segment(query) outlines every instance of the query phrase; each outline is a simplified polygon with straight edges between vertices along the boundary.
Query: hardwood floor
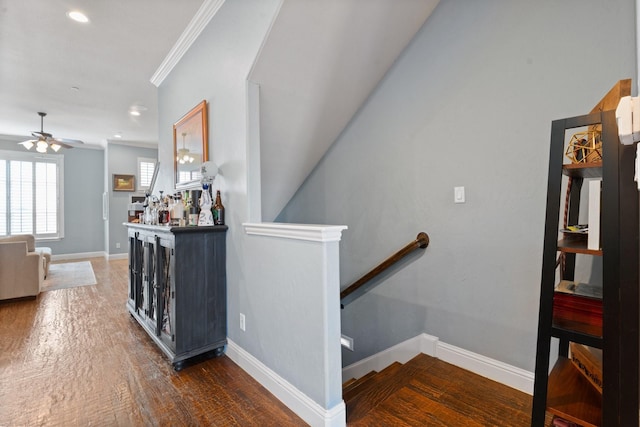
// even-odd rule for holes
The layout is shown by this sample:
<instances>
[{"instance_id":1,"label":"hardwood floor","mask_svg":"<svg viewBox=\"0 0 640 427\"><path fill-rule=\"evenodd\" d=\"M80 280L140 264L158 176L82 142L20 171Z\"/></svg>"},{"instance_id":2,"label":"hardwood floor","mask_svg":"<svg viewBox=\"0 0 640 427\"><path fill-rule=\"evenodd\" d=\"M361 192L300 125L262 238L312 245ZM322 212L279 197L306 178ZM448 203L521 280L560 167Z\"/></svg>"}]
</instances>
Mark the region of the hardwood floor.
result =
<instances>
[{"instance_id":1,"label":"hardwood floor","mask_svg":"<svg viewBox=\"0 0 640 427\"><path fill-rule=\"evenodd\" d=\"M98 285L87 286L41 293L36 300L25 300L0 304L0 426L85 426L92 425L145 426L149 425L178 426L301 426L305 423L241 369L225 356L207 361L175 372L164 356L125 310L128 260L107 261L93 257L92 262Z\"/></svg>"},{"instance_id":2,"label":"hardwood floor","mask_svg":"<svg viewBox=\"0 0 640 427\"><path fill-rule=\"evenodd\" d=\"M0 303L0 426L149 426L302 426L307 425L241 369L225 356L200 363L175 372L166 358L126 310L127 276L128 260L107 261L100 257L91 260L98 284L41 293L37 299ZM373 392L377 399L376 409L366 409L362 402L354 406L345 391L350 426L427 426L492 425L525 426L530 424L531 397L434 359L429 368L413 372L410 384L398 386L392 395L383 390Z\"/></svg>"},{"instance_id":3,"label":"hardwood floor","mask_svg":"<svg viewBox=\"0 0 640 427\"><path fill-rule=\"evenodd\" d=\"M417 426L477 426L528 427L531 423L531 396L424 354L420 354L405 364L395 363L378 373L370 374L344 387L343 397L347 405L347 422L350 427L381 426L406 427ZM547 425L551 424L551 416L547 420Z\"/></svg>"}]
</instances>

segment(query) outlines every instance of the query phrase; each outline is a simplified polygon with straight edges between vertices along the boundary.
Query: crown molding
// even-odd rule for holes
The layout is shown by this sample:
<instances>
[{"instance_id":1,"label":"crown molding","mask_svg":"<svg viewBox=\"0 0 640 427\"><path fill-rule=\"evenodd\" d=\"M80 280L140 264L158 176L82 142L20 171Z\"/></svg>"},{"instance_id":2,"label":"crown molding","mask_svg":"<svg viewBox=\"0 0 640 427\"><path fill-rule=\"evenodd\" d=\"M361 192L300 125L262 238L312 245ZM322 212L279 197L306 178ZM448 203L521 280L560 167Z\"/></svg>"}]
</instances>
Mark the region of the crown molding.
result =
<instances>
[{"instance_id":1,"label":"crown molding","mask_svg":"<svg viewBox=\"0 0 640 427\"><path fill-rule=\"evenodd\" d=\"M197 38L224 3L226 0L205 0L192 19L175 44L151 78L151 83L158 87L164 80Z\"/></svg>"}]
</instances>

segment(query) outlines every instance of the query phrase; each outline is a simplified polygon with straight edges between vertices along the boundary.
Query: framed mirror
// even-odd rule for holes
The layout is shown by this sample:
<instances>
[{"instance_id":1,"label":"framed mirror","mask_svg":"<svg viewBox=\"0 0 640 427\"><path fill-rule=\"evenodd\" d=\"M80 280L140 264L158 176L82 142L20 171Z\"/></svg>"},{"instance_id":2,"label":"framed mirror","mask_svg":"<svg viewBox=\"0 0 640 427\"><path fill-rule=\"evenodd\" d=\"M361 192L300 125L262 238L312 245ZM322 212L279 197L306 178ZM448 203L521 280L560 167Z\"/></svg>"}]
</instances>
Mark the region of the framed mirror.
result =
<instances>
[{"instance_id":1,"label":"framed mirror","mask_svg":"<svg viewBox=\"0 0 640 427\"><path fill-rule=\"evenodd\" d=\"M174 159L174 171L175 187L177 190L184 189L200 188L200 168L202 164L208 160L208 132L207 101L203 100L173 125Z\"/></svg>"}]
</instances>

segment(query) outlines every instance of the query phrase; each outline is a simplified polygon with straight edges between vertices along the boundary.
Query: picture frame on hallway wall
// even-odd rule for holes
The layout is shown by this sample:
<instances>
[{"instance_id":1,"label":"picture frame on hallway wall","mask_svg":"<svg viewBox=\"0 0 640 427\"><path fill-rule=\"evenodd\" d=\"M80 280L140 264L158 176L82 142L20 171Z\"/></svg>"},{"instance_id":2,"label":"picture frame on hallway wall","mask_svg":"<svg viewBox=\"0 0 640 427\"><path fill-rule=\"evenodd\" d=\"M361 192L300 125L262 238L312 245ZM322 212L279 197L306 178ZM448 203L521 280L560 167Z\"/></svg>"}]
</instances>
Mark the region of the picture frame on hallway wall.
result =
<instances>
[{"instance_id":1,"label":"picture frame on hallway wall","mask_svg":"<svg viewBox=\"0 0 640 427\"><path fill-rule=\"evenodd\" d=\"M113 174L113 191L120 191L133 192L135 189L135 175L119 174Z\"/></svg>"}]
</instances>

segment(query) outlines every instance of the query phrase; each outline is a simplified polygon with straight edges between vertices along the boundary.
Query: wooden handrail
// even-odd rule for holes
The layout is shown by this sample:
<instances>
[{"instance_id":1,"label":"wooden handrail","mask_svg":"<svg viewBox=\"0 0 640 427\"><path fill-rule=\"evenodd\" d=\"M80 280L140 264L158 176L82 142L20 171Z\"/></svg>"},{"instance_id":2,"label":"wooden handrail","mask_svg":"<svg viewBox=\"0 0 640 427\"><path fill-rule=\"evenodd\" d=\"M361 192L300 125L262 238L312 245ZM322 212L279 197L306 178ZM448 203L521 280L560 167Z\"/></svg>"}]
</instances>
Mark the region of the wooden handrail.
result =
<instances>
[{"instance_id":1,"label":"wooden handrail","mask_svg":"<svg viewBox=\"0 0 640 427\"><path fill-rule=\"evenodd\" d=\"M416 239L394 254L345 289L340 294L340 298L341 300L352 293L377 276L410 253L419 248L424 249L429 245L429 236L424 232L420 232Z\"/></svg>"}]
</instances>

